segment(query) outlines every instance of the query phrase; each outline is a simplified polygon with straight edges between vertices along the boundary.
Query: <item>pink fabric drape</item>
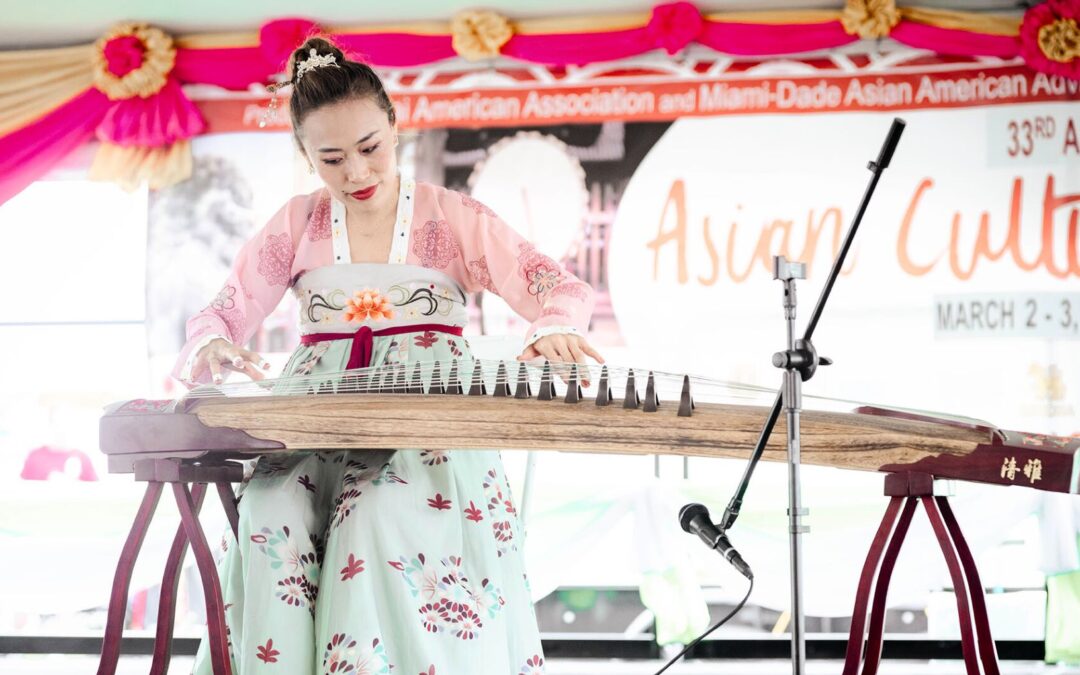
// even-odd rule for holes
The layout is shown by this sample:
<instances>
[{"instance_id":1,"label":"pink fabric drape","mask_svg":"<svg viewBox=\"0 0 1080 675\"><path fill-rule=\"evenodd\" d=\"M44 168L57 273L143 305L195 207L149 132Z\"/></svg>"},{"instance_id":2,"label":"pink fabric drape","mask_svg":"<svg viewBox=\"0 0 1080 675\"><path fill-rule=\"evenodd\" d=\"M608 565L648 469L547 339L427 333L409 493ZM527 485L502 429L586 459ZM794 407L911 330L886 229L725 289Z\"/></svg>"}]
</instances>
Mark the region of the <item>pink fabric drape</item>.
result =
<instances>
[{"instance_id":1,"label":"pink fabric drape","mask_svg":"<svg viewBox=\"0 0 1080 675\"><path fill-rule=\"evenodd\" d=\"M698 9L689 2L676 2L654 6L649 22L641 28L579 34L514 35L501 49L502 55L531 62L554 66L587 64L631 57L659 48L673 55L700 37L705 23Z\"/></svg>"},{"instance_id":2,"label":"pink fabric drape","mask_svg":"<svg viewBox=\"0 0 1080 675\"><path fill-rule=\"evenodd\" d=\"M184 94L175 76L170 74L162 88L151 96L112 100L96 88L89 89L47 114L25 126L0 138L0 205L46 173L58 162L78 147L96 137L101 141L125 147L161 147L196 136L205 130L205 122L197 108ZM134 47L129 37L112 40L106 47L110 70L116 74L124 74L140 66L142 52Z\"/></svg>"},{"instance_id":3,"label":"pink fabric drape","mask_svg":"<svg viewBox=\"0 0 1080 675\"><path fill-rule=\"evenodd\" d=\"M192 138L205 130L205 123L195 104L184 95L178 82L170 77L163 88L155 95L145 99L137 97L115 102L108 109L96 130L98 139L120 146L158 147L171 144L176 141Z\"/></svg>"},{"instance_id":4,"label":"pink fabric drape","mask_svg":"<svg viewBox=\"0 0 1080 675\"><path fill-rule=\"evenodd\" d=\"M152 97L111 101L96 88L91 88L29 125L0 138L0 205L46 173L57 163L73 151L96 136L100 140L122 146L158 147L195 136L205 130L205 123L195 105L185 96L176 81L170 78L162 89Z\"/></svg>"},{"instance_id":5,"label":"pink fabric drape","mask_svg":"<svg viewBox=\"0 0 1080 675\"><path fill-rule=\"evenodd\" d=\"M58 162L83 144L93 139L95 130L110 104L109 99L96 89L89 89L31 124L0 138L0 204L6 201L43 175Z\"/></svg>"},{"instance_id":6,"label":"pink fabric drape","mask_svg":"<svg viewBox=\"0 0 1080 675\"><path fill-rule=\"evenodd\" d=\"M391 67L408 67L426 64L458 56L452 46L452 41L450 35L421 35L394 33L384 34L357 34L335 35L334 40L342 49L364 60L374 66Z\"/></svg>"},{"instance_id":7,"label":"pink fabric drape","mask_svg":"<svg viewBox=\"0 0 1080 675\"><path fill-rule=\"evenodd\" d=\"M970 56L974 55L1013 58L1019 54L1020 44L1017 37L976 33L960 30L936 27L909 21L902 21L890 32L890 37L901 43L911 47L930 50L943 54Z\"/></svg>"},{"instance_id":8,"label":"pink fabric drape","mask_svg":"<svg viewBox=\"0 0 1080 675\"><path fill-rule=\"evenodd\" d=\"M698 42L718 51L739 55L768 55L796 53L837 47L857 41L858 37L847 34L838 20L812 24L755 24L707 21Z\"/></svg>"},{"instance_id":9,"label":"pink fabric drape","mask_svg":"<svg viewBox=\"0 0 1080 675\"><path fill-rule=\"evenodd\" d=\"M177 49L175 64L171 75L184 84L191 83L211 84L234 90L244 90L253 83L266 82L274 71L266 62L258 46L248 47L205 49L193 49L185 48Z\"/></svg>"},{"instance_id":10,"label":"pink fabric drape","mask_svg":"<svg viewBox=\"0 0 1080 675\"><path fill-rule=\"evenodd\" d=\"M176 62L172 74L182 83L196 83L211 84L234 90L244 90L254 83L266 82L274 74L281 71L289 54L298 44L291 47L277 43L265 49L261 46L230 48L204 49L183 48L177 50ZM342 50L375 66L388 67L411 67L455 57L450 36L444 35L386 34L340 34L332 37ZM275 66L269 62L279 60L282 64Z\"/></svg>"},{"instance_id":11,"label":"pink fabric drape","mask_svg":"<svg viewBox=\"0 0 1080 675\"><path fill-rule=\"evenodd\" d=\"M259 48L264 60L271 68L272 72L285 72L287 68L287 60L291 55L308 37L319 33L320 29L317 24L309 20L301 18L284 18L266 22L259 30Z\"/></svg>"},{"instance_id":12,"label":"pink fabric drape","mask_svg":"<svg viewBox=\"0 0 1080 675\"><path fill-rule=\"evenodd\" d=\"M634 56L657 47L646 40L647 36L644 28L584 35L571 34L515 35L503 47L501 52L508 57L551 66L574 65L614 60Z\"/></svg>"}]
</instances>

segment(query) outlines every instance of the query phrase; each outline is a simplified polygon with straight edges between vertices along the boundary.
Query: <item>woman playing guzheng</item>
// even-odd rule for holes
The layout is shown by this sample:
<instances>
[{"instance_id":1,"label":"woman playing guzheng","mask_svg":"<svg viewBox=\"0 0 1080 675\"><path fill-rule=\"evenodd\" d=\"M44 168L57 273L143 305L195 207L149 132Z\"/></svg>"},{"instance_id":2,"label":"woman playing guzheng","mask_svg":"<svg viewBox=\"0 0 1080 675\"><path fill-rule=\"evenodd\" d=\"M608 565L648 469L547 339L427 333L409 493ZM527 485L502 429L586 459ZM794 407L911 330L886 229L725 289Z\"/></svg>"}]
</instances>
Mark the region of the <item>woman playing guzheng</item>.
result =
<instances>
[{"instance_id":1,"label":"woman playing guzheng","mask_svg":"<svg viewBox=\"0 0 1080 675\"><path fill-rule=\"evenodd\" d=\"M457 675L501 675L544 672L543 655L523 563L521 533L498 452L403 450L298 454L261 459L241 494L239 540L227 533L219 569L234 673L375 673ZM290 199L240 253L223 288L206 309L187 322L188 339L173 374L189 384L219 381L227 369L262 378L263 358L242 348L289 288L300 301L302 341L287 364L283 376L339 373L346 369L419 361L470 359L469 344L460 334L466 322L465 292L495 292L531 323L521 357L585 363L586 356L601 359L583 338L593 306L593 290L520 237L484 205L463 194L398 177L394 110L378 77L368 66L348 60L327 40L312 37L292 55L290 115L299 148L326 185L320 191ZM195 673L211 673L205 640L196 659Z\"/></svg>"}]
</instances>

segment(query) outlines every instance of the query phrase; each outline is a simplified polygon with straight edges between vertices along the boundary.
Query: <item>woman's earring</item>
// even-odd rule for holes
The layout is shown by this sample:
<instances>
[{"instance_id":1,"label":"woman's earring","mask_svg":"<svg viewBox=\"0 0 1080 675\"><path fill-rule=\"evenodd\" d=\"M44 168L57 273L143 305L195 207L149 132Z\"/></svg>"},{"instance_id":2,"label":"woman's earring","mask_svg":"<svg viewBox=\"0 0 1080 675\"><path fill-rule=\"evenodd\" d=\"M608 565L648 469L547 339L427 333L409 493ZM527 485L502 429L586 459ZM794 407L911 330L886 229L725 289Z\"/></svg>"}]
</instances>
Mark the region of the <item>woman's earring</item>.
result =
<instances>
[{"instance_id":1,"label":"woman's earring","mask_svg":"<svg viewBox=\"0 0 1080 675\"><path fill-rule=\"evenodd\" d=\"M309 174L313 175L315 172L313 165L309 164L308 171Z\"/></svg>"}]
</instances>

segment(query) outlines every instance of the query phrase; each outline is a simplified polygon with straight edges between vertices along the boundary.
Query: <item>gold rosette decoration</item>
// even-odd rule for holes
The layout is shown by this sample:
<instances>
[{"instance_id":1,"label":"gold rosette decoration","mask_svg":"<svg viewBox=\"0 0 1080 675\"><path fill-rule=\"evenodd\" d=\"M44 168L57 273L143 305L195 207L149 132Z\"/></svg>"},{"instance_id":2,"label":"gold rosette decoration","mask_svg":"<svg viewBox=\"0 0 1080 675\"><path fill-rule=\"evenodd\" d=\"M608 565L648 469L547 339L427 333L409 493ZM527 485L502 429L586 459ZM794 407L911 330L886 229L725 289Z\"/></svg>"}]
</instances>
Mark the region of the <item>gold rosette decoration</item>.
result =
<instances>
[{"instance_id":1,"label":"gold rosette decoration","mask_svg":"<svg viewBox=\"0 0 1080 675\"><path fill-rule=\"evenodd\" d=\"M125 23L117 26L95 43L93 65L95 86L113 100L121 100L136 97L147 98L157 93L164 85L174 65L176 52L172 38L159 29L138 23Z\"/></svg>"},{"instance_id":2,"label":"gold rosette decoration","mask_svg":"<svg viewBox=\"0 0 1080 675\"><path fill-rule=\"evenodd\" d=\"M1080 30L1076 20L1069 18L1062 18L1042 26L1038 31L1038 44L1041 51L1048 59L1060 63L1067 63L1080 57Z\"/></svg>"},{"instance_id":3,"label":"gold rosette decoration","mask_svg":"<svg viewBox=\"0 0 1080 675\"><path fill-rule=\"evenodd\" d=\"M894 0L847 0L846 4L841 16L841 23L846 33L865 39L876 39L888 36L892 29L901 20L900 11L896 8Z\"/></svg>"},{"instance_id":4,"label":"gold rosette decoration","mask_svg":"<svg viewBox=\"0 0 1080 675\"><path fill-rule=\"evenodd\" d=\"M469 10L458 13L451 21L452 46L456 53L468 60L481 60L498 56L502 47L513 35L513 28L506 18L494 12L488 11Z\"/></svg>"}]
</instances>

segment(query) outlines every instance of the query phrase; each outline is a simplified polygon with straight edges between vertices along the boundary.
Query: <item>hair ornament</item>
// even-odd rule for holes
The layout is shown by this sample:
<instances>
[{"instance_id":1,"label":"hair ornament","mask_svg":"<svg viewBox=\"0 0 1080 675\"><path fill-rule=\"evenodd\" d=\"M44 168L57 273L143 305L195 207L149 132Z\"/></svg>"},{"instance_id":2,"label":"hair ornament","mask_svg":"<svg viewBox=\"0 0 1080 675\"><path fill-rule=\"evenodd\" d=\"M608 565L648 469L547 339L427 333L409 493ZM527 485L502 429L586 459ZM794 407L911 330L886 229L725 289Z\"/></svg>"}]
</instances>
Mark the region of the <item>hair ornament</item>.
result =
<instances>
[{"instance_id":1,"label":"hair ornament","mask_svg":"<svg viewBox=\"0 0 1080 675\"><path fill-rule=\"evenodd\" d=\"M299 81L305 73L312 71L320 67L333 65L338 66L335 55L329 53L320 56L315 48L311 48L309 57L298 64L296 75L296 80Z\"/></svg>"},{"instance_id":2,"label":"hair ornament","mask_svg":"<svg viewBox=\"0 0 1080 675\"><path fill-rule=\"evenodd\" d=\"M273 84L266 87L271 96L267 109L262 114L258 123L260 129L265 128L272 124L277 124L279 120L278 109L279 109L278 100L278 91L286 86L290 85L292 82L285 81Z\"/></svg>"}]
</instances>

